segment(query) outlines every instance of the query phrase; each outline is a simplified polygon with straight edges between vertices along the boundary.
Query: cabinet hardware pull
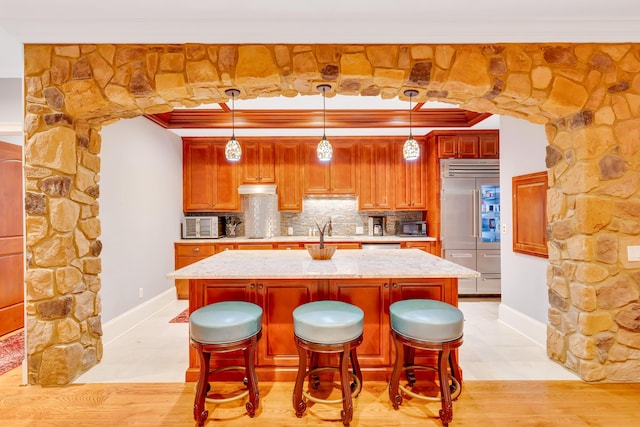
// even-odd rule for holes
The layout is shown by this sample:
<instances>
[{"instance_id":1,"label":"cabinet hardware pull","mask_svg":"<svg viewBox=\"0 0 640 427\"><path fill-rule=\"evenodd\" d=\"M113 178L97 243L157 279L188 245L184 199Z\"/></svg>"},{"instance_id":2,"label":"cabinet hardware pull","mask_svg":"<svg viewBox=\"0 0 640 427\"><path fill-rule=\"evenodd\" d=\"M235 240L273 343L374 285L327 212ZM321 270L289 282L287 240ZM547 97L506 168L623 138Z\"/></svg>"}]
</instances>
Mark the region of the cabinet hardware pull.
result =
<instances>
[{"instance_id":1,"label":"cabinet hardware pull","mask_svg":"<svg viewBox=\"0 0 640 427\"><path fill-rule=\"evenodd\" d=\"M199 252L200 250L200 248L199 247L195 247L194 249L193 247L193 252Z\"/></svg>"},{"instance_id":2,"label":"cabinet hardware pull","mask_svg":"<svg viewBox=\"0 0 640 427\"><path fill-rule=\"evenodd\" d=\"M397 288L398 286L398 284L397 283L393 283L392 287L393 285L393 288Z\"/></svg>"},{"instance_id":3,"label":"cabinet hardware pull","mask_svg":"<svg viewBox=\"0 0 640 427\"><path fill-rule=\"evenodd\" d=\"M389 288L389 284L388 283L384 283L384 287L387 288Z\"/></svg>"},{"instance_id":4,"label":"cabinet hardware pull","mask_svg":"<svg viewBox=\"0 0 640 427\"><path fill-rule=\"evenodd\" d=\"M255 288L255 284L252 283L250 286L250 289L254 289Z\"/></svg>"},{"instance_id":5,"label":"cabinet hardware pull","mask_svg":"<svg viewBox=\"0 0 640 427\"><path fill-rule=\"evenodd\" d=\"M258 284L258 289L263 289L263 284Z\"/></svg>"}]
</instances>

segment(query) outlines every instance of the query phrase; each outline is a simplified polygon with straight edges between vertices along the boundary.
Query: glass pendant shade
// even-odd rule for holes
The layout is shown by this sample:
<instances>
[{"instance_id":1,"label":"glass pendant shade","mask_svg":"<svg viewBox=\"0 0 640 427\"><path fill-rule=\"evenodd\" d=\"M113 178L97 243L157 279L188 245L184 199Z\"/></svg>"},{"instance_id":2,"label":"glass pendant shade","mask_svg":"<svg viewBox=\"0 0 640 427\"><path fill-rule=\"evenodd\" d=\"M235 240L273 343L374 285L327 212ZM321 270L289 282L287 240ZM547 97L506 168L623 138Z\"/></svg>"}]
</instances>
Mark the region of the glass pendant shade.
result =
<instances>
[{"instance_id":1,"label":"glass pendant shade","mask_svg":"<svg viewBox=\"0 0 640 427\"><path fill-rule=\"evenodd\" d=\"M228 161L238 161L241 159L242 151L241 147L237 139L233 135L230 140L226 143L225 150L225 156Z\"/></svg>"},{"instance_id":2,"label":"glass pendant shade","mask_svg":"<svg viewBox=\"0 0 640 427\"><path fill-rule=\"evenodd\" d=\"M413 96L415 96L419 93L415 90L405 90L404 95L409 97L410 103L409 114L410 118L409 133L409 137L405 142L403 146L403 156L406 161L415 160L419 157L420 153L420 147L418 143L414 138L412 134L412 107L411 103Z\"/></svg>"},{"instance_id":3,"label":"glass pendant shade","mask_svg":"<svg viewBox=\"0 0 640 427\"><path fill-rule=\"evenodd\" d=\"M317 157L319 161L330 161L332 157L333 152L332 145L324 134L317 147Z\"/></svg>"},{"instance_id":4,"label":"glass pendant shade","mask_svg":"<svg viewBox=\"0 0 640 427\"><path fill-rule=\"evenodd\" d=\"M227 161L236 162L241 159L242 151L240 144L235 136L235 107L234 103L235 99L241 92L237 89L226 89L225 94L231 97L232 101L232 135L230 139L226 144L225 149L225 156Z\"/></svg>"},{"instance_id":5,"label":"glass pendant shade","mask_svg":"<svg viewBox=\"0 0 640 427\"><path fill-rule=\"evenodd\" d=\"M419 157L420 153L420 147L418 143L410 133L408 140L407 138L403 146L403 156L405 160L415 160Z\"/></svg>"},{"instance_id":6,"label":"glass pendant shade","mask_svg":"<svg viewBox=\"0 0 640 427\"><path fill-rule=\"evenodd\" d=\"M326 110L325 106L326 92L332 87L327 84L321 84L323 85L318 85L317 89L323 93L323 135L317 147L317 157L319 161L326 162L331 161L333 153L332 145L329 141L326 136Z\"/></svg>"}]
</instances>

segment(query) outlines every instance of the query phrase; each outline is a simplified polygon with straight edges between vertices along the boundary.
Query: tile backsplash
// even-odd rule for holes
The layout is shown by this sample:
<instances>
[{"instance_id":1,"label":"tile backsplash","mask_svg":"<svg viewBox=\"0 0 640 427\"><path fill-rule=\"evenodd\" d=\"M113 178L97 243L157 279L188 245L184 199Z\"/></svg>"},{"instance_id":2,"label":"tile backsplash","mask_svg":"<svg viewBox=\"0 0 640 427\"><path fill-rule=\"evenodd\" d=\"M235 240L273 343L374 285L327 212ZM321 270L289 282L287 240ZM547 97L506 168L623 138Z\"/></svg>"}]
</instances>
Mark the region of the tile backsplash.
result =
<instances>
[{"instance_id":1,"label":"tile backsplash","mask_svg":"<svg viewBox=\"0 0 640 427\"><path fill-rule=\"evenodd\" d=\"M363 227L364 234L368 234L368 216L385 216L387 220L385 234L395 234L397 222L422 220L423 211L358 211L357 197L319 198L303 198L303 212L280 212L280 218L279 235L286 236L288 227L292 228L294 236L307 236L311 226L315 229L316 220L321 226L331 218L333 235L341 235L348 236L356 234L356 227ZM226 217L228 223L231 218L238 218L241 222L236 229L236 236L241 237L245 236L245 216L243 212L237 212L223 213L219 212L214 214ZM278 235L278 228L274 234Z\"/></svg>"},{"instance_id":2,"label":"tile backsplash","mask_svg":"<svg viewBox=\"0 0 640 427\"><path fill-rule=\"evenodd\" d=\"M363 226L364 234L368 234L368 216L386 216L387 222L385 234L395 234L397 221L403 221L422 220L422 211L358 211L357 197L345 197L341 198L303 198L303 212L280 212L280 227L281 235L287 235L287 227L293 227L293 235L307 235L310 227L315 227L315 221L322 226L330 217L332 222L333 235L356 235L356 227Z\"/></svg>"}]
</instances>

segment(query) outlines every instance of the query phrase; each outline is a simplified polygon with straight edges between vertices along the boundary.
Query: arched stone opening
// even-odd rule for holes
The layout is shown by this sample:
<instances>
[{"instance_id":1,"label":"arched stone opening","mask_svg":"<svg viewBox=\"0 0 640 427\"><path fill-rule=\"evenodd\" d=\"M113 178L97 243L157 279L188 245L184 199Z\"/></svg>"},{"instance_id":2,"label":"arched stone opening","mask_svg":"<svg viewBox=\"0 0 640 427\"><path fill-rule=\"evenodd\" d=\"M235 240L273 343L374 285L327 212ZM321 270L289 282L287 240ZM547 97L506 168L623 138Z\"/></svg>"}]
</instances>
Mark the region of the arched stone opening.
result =
<instances>
[{"instance_id":1,"label":"arched stone opening","mask_svg":"<svg viewBox=\"0 0 640 427\"><path fill-rule=\"evenodd\" d=\"M223 90L232 87L241 89L240 97L316 95L316 85L329 82L336 93L393 98L409 88L418 90L417 102L435 100L459 104L468 110L513 116L546 126L549 143L547 153L551 189L548 196L549 244L548 288L550 305L547 345L548 355L587 381L623 381L640 379L640 269L626 260L626 246L640 235L640 210L638 162L640 158L640 48L633 44L602 45L588 44L415 45L26 45L25 50L25 120L27 352L30 384L66 384L102 359L100 291L101 253L99 209L100 128L119 119L169 111L176 106L228 101Z\"/></svg>"}]
</instances>

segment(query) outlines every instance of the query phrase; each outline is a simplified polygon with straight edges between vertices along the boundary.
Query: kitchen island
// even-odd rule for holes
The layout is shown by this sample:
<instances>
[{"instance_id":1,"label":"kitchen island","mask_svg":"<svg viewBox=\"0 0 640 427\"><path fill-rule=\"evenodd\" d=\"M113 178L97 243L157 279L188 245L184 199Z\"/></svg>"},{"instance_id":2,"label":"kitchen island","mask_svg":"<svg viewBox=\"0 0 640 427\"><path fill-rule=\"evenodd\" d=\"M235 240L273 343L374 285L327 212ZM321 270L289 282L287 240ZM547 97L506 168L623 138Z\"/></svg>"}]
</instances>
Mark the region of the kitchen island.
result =
<instances>
[{"instance_id":1,"label":"kitchen island","mask_svg":"<svg viewBox=\"0 0 640 427\"><path fill-rule=\"evenodd\" d=\"M313 301L327 299L342 301L359 306L365 312L364 327L364 341L358 348L358 357L365 379L386 381L392 369L392 348L389 327L388 306L395 301L414 298L428 298L443 301L458 306L457 278L479 277L479 273L417 249L396 250L384 249L373 251L353 249L337 250L331 260L313 260L306 251L292 251L234 250L222 252L171 273L167 277L189 280L189 313L212 302L239 300L256 303L263 308L263 331L258 348L256 366L259 379L269 381L281 380L294 381L299 357L293 341L293 325L292 312L299 305ZM190 363L186 373L186 381L196 381L198 368L195 351L190 349ZM241 364L241 355L230 354L226 362Z\"/></svg>"}]
</instances>

